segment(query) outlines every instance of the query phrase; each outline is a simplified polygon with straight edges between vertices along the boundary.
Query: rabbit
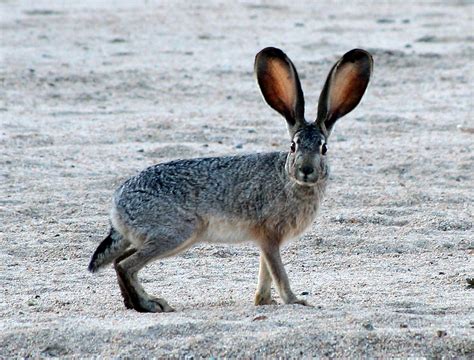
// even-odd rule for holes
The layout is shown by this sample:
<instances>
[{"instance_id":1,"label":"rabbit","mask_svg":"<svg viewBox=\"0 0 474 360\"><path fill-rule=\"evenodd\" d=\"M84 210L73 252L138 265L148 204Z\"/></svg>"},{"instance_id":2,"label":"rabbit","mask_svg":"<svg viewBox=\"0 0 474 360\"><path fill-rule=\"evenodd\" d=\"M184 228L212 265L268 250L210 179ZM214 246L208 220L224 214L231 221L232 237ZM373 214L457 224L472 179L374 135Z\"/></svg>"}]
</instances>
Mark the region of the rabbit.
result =
<instances>
[{"instance_id":1,"label":"rabbit","mask_svg":"<svg viewBox=\"0 0 474 360\"><path fill-rule=\"evenodd\" d=\"M265 102L285 118L291 142L288 151L178 160L152 166L127 180L114 194L110 219L111 227L109 235L102 241L93 254L88 268L92 273L113 262L126 308L144 312L170 312L175 310L163 299L146 294L136 274L151 261L180 253L198 242L233 243L252 240L260 247L258 283L254 301L255 305L273 304L271 286L273 281L281 299L286 304L310 305L293 293L280 256L280 247L284 242L301 234L311 225L316 215L327 184L329 171L327 159L328 146L327 142L337 120L351 111L358 105L368 85L373 69L372 55L362 49L352 49L337 61L330 71L319 99L316 121L306 121L304 114L304 98L296 68L284 52L278 48L268 47L256 54L254 66L256 79Z\"/></svg>"}]
</instances>

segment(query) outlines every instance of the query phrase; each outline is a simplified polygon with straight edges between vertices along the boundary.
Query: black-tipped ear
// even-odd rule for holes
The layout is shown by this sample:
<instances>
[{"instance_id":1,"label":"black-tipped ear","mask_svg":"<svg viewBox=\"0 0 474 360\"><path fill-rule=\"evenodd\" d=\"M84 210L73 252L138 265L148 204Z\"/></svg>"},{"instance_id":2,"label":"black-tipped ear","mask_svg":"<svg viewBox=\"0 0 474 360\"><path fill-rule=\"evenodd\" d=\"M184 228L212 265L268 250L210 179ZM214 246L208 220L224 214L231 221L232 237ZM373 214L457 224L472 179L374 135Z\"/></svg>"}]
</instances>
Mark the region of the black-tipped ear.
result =
<instances>
[{"instance_id":1,"label":"black-tipped ear","mask_svg":"<svg viewBox=\"0 0 474 360\"><path fill-rule=\"evenodd\" d=\"M333 67L328 76L318 102L318 115L316 121L322 128L327 130L327 134L329 135L336 121L354 109L359 103L368 85L372 73L373 65L373 61L372 57L367 51L359 49L353 49L345 54Z\"/></svg>"},{"instance_id":2,"label":"black-tipped ear","mask_svg":"<svg viewBox=\"0 0 474 360\"><path fill-rule=\"evenodd\" d=\"M305 124L304 115L304 97L296 69L291 61L284 52L277 48L269 47L262 50L256 55L254 69L257 81L265 101L275 110L285 117L289 127L290 133L294 133L301 125Z\"/></svg>"}]
</instances>

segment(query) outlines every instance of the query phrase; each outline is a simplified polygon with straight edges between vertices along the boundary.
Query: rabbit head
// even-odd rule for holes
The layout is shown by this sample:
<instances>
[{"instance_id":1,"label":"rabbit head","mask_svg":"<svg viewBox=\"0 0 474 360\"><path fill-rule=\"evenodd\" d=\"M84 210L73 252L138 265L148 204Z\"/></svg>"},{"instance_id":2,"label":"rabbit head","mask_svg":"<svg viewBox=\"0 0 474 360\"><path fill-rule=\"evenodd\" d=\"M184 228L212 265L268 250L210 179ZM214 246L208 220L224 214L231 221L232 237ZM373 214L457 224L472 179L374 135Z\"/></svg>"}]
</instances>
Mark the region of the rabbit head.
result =
<instances>
[{"instance_id":1,"label":"rabbit head","mask_svg":"<svg viewBox=\"0 0 474 360\"><path fill-rule=\"evenodd\" d=\"M286 170L290 178L300 185L311 186L328 177L327 155L328 149L327 141L336 121L354 109L360 101L368 85L373 66L373 60L369 53L360 49L355 49L348 52L337 61L329 73L319 99L317 117L315 121L309 122L305 120L304 111L304 97L296 68L284 52L277 48L269 47L262 50L256 55L254 68L257 81L265 101L285 118L288 127L291 143L286 162Z\"/></svg>"}]
</instances>

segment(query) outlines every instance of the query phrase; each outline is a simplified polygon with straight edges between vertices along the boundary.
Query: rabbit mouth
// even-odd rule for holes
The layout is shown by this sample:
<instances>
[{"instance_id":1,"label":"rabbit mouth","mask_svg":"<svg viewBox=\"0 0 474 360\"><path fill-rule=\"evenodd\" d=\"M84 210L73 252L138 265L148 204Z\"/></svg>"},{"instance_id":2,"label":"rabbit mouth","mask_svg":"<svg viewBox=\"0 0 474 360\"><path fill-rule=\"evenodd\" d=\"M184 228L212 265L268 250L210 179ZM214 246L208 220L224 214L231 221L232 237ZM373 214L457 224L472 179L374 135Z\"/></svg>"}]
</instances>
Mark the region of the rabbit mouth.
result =
<instances>
[{"instance_id":1,"label":"rabbit mouth","mask_svg":"<svg viewBox=\"0 0 474 360\"><path fill-rule=\"evenodd\" d=\"M315 174L311 174L307 175L299 173L300 174L294 174L290 175L290 178L297 184L301 186L305 186L309 187L313 186L317 186L323 183L327 180L328 176L328 172L322 172L324 173Z\"/></svg>"},{"instance_id":2,"label":"rabbit mouth","mask_svg":"<svg viewBox=\"0 0 474 360\"><path fill-rule=\"evenodd\" d=\"M299 185L302 186L315 186L319 184L323 179L321 178L316 178L316 179L304 177L300 179L293 177L294 182Z\"/></svg>"}]
</instances>

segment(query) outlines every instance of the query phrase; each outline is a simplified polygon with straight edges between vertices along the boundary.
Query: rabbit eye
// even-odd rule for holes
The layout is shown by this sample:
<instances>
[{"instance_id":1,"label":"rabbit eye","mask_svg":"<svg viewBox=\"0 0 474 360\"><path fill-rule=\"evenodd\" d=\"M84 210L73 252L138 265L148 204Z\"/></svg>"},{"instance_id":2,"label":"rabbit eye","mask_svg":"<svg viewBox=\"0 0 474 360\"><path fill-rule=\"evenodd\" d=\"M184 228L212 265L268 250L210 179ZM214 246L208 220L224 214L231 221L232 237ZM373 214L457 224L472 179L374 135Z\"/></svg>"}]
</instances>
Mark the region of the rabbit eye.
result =
<instances>
[{"instance_id":1,"label":"rabbit eye","mask_svg":"<svg viewBox=\"0 0 474 360\"><path fill-rule=\"evenodd\" d=\"M293 154L296 150L296 146L295 142L292 141L290 147L291 154L292 152Z\"/></svg>"},{"instance_id":2,"label":"rabbit eye","mask_svg":"<svg viewBox=\"0 0 474 360\"><path fill-rule=\"evenodd\" d=\"M324 155L326 154L328 149L327 150L327 146L325 143L321 145L321 154Z\"/></svg>"}]
</instances>

